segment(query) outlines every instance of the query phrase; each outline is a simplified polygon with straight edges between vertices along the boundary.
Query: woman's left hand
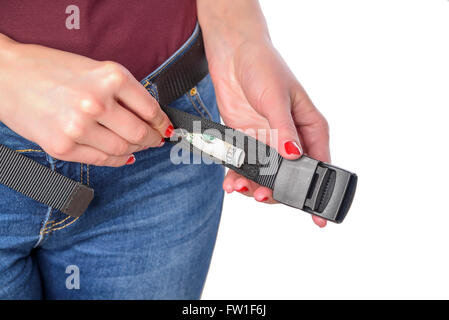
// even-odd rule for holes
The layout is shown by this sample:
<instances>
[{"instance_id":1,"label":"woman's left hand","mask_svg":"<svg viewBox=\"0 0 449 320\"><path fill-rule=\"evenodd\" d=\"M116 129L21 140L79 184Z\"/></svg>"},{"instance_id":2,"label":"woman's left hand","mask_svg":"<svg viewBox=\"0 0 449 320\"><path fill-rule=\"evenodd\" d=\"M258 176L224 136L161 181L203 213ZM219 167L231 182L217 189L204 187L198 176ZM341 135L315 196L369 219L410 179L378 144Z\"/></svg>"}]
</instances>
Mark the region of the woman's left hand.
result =
<instances>
[{"instance_id":1,"label":"woman's left hand","mask_svg":"<svg viewBox=\"0 0 449 320\"><path fill-rule=\"evenodd\" d=\"M276 148L283 157L289 159L297 159L304 153L324 162L330 162L329 139L329 131L327 122L320 112L315 107L302 87L278 53L269 42L263 41L256 43L248 42L241 45L227 57L223 57L227 50L222 51L218 57L208 55L210 72L215 88L219 109L225 124L233 128L248 132L257 138L254 133L259 129L272 130L277 130L278 141L264 141ZM268 203L275 203L271 189L259 185L229 169L222 186L227 193L237 191L258 201ZM313 216L314 222L321 227L326 226L326 220Z\"/></svg>"},{"instance_id":2,"label":"woman's left hand","mask_svg":"<svg viewBox=\"0 0 449 320\"><path fill-rule=\"evenodd\" d=\"M329 131L327 121L315 107L302 87L271 43L264 17L257 0L197 0L199 22L202 28L209 69L215 88L219 110L226 125L253 135L256 139L265 140L255 134L259 129L277 130L277 141L263 141L275 148L285 158L295 160L305 153L321 161L330 162L329 141ZM233 171L229 170L224 180L223 187L227 193L235 191L254 198L259 202L275 203L271 189L256 184ZM321 227L326 226L326 220L313 216L314 222Z\"/></svg>"}]
</instances>

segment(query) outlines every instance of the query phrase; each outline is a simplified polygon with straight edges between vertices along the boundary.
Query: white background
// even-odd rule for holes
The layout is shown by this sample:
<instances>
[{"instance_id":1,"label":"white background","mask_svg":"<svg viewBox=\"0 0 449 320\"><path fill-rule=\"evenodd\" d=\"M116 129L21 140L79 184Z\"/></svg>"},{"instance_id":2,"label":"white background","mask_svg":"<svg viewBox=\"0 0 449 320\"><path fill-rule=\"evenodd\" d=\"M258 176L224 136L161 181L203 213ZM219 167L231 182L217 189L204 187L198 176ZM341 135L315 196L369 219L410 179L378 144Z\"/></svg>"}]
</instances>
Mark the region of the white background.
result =
<instances>
[{"instance_id":1,"label":"white background","mask_svg":"<svg viewBox=\"0 0 449 320\"><path fill-rule=\"evenodd\" d=\"M274 43L331 125L331 147L333 163L359 174L359 185L353 205L344 223L320 229L313 224L309 215L281 205L264 205L238 194L227 195L215 252L202 299L254 299L449 298L449 164L448 159L449 117L449 0L262 0L262 5Z\"/></svg>"}]
</instances>

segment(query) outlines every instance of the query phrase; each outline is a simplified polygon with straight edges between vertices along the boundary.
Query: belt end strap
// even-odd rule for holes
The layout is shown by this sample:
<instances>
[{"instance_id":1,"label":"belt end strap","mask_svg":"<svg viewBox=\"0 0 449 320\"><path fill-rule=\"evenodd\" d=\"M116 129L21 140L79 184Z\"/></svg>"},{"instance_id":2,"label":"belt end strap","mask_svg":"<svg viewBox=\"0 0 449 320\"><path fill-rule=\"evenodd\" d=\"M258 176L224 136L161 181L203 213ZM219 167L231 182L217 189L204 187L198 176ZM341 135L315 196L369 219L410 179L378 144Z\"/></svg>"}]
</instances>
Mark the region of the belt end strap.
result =
<instances>
[{"instance_id":1,"label":"belt end strap","mask_svg":"<svg viewBox=\"0 0 449 320\"><path fill-rule=\"evenodd\" d=\"M70 195L65 205L61 210L64 213L70 216L75 217L80 217L87 209L94 196L94 189L90 188L83 184L77 183L75 188Z\"/></svg>"},{"instance_id":2,"label":"belt end strap","mask_svg":"<svg viewBox=\"0 0 449 320\"><path fill-rule=\"evenodd\" d=\"M94 196L94 190L83 184L66 177L27 157L0 144L0 183L33 199L73 217L78 217L82 215L89 205Z\"/></svg>"}]
</instances>

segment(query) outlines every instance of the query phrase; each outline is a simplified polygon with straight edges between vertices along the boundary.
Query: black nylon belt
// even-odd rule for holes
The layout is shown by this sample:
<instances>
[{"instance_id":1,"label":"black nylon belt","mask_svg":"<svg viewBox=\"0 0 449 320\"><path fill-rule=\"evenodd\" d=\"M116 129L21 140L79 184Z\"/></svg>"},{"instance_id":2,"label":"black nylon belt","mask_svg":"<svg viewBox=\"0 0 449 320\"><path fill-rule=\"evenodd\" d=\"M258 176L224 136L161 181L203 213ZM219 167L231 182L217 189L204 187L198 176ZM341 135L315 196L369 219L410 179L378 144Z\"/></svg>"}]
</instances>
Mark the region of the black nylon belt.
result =
<instances>
[{"instance_id":1,"label":"black nylon belt","mask_svg":"<svg viewBox=\"0 0 449 320\"><path fill-rule=\"evenodd\" d=\"M1 183L35 200L52 207L68 215L76 217L80 216L87 208L94 195L94 190L80 183L66 177L58 173L19 153L0 144L0 183Z\"/></svg>"},{"instance_id":2,"label":"black nylon belt","mask_svg":"<svg viewBox=\"0 0 449 320\"><path fill-rule=\"evenodd\" d=\"M155 97L172 122L175 128L181 128L191 132L195 131L194 121L201 125L200 133L206 132L245 150L244 164L238 168L230 164L215 160L258 184L273 189L273 199L285 204L338 223L342 222L346 215L352 202L357 182L357 175L306 156L294 161L284 159L272 148L241 132L212 121L167 106L172 102L191 89L209 73L201 32L188 43L188 49L153 76L142 81L147 90ZM78 217L85 211L93 197L93 189L61 175L38 163L12 150L0 145L0 183L24 194L40 202L53 207L69 215ZM261 150L263 151L263 157L253 156ZM191 151L198 152L195 147L190 146ZM255 149L249 148L256 145Z\"/></svg>"},{"instance_id":3,"label":"black nylon belt","mask_svg":"<svg viewBox=\"0 0 449 320\"><path fill-rule=\"evenodd\" d=\"M160 105L169 117L175 127L184 129L190 132L194 132L194 122L200 123L199 133L207 133L234 145L245 151L244 163L238 168L230 164L215 160L245 177L263 186L273 189L273 196L275 200L334 222L341 223L349 210L355 193L357 182L357 176L350 172L306 156L294 161L283 159L276 150L241 132L220 124L179 110L168 106L171 101L173 101L193 87L208 74L208 64L205 56L202 37L200 33L190 49L174 63L168 66L163 73L152 78L150 83L156 87ZM254 153L258 155L260 150L264 150L263 162L259 161L259 156L254 157ZM199 152L196 148L190 145L190 151ZM249 150L249 146L256 146L256 149ZM251 155L254 160L250 162Z\"/></svg>"}]
</instances>

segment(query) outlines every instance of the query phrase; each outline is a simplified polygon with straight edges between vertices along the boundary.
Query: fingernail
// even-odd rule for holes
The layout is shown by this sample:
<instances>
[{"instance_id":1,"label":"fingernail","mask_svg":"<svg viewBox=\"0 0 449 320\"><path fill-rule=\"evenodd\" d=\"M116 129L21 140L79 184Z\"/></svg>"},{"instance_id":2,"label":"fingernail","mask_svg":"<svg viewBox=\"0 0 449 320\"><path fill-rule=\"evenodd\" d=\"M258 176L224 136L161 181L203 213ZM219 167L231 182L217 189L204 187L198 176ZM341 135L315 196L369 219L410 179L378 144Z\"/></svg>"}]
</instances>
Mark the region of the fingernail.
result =
<instances>
[{"instance_id":1,"label":"fingernail","mask_svg":"<svg viewBox=\"0 0 449 320\"><path fill-rule=\"evenodd\" d=\"M292 154L297 155L302 155L302 150L297 143L298 142L293 141L289 141L285 143L284 146L287 153L287 154L292 155Z\"/></svg>"},{"instance_id":2,"label":"fingernail","mask_svg":"<svg viewBox=\"0 0 449 320\"><path fill-rule=\"evenodd\" d=\"M157 146L159 147L163 146L165 142L165 138L162 138L160 144Z\"/></svg>"},{"instance_id":3,"label":"fingernail","mask_svg":"<svg viewBox=\"0 0 449 320\"><path fill-rule=\"evenodd\" d=\"M173 135L174 127L171 125L169 125L165 132L165 136L167 137L171 137Z\"/></svg>"},{"instance_id":4,"label":"fingernail","mask_svg":"<svg viewBox=\"0 0 449 320\"><path fill-rule=\"evenodd\" d=\"M237 190L239 192L244 192L248 191L248 188L247 187L243 187Z\"/></svg>"},{"instance_id":5,"label":"fingernail","mask_svg":"<svg viewBox=\"0 0 449 320\"><path fill-rule=\"evenodd\" d=\"M134 155L133 155L127 160L126 165L130 165L135 163L136 160Z\"/></svg>"},{"instance_id":6,"label":"fingernail","mask_svg":"<svg viewBox=\"0 0 449 320\"><path fill-rule=\"evenodd\" d=\"M264 198L258 201L263 202L264 202L268 200L268 197L264 197Z\"/></svg>"}]
</instances>

